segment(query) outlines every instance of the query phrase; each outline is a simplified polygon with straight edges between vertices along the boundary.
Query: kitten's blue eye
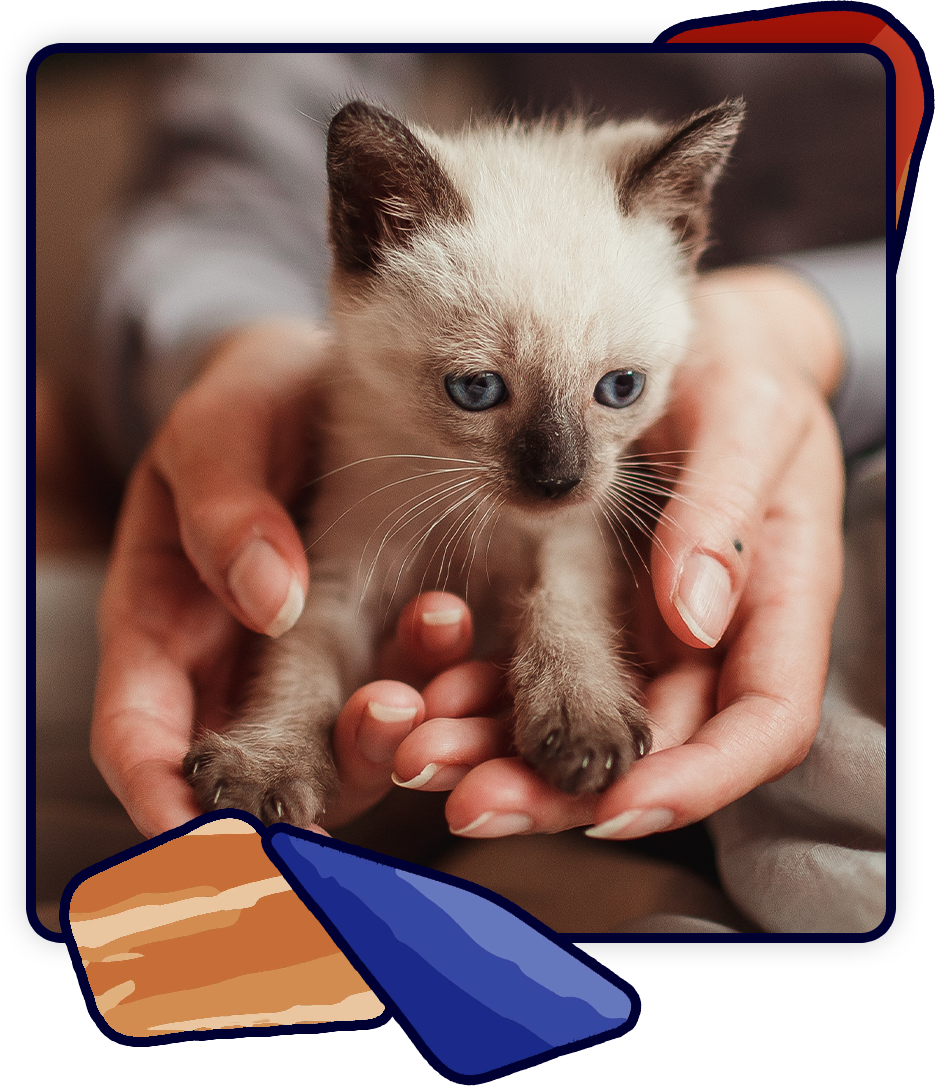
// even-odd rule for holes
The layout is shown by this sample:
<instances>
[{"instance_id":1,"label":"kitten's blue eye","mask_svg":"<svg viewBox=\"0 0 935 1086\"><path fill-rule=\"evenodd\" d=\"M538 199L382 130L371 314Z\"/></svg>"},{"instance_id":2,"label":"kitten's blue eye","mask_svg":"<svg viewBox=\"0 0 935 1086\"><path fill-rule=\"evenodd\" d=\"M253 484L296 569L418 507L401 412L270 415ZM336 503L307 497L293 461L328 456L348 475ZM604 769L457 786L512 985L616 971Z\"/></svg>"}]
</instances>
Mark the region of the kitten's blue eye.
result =
<instances>
[{"instance_id":1,"label":"kitten's blue eye","mask_svg":"<svg viewBox=\"0 0 935 1086\"><path fill-rule=\"evenodd\" d=\"M605 374L598 383L594 391L594 397L597 402L609 407L617 409L628 406L637 400L643 391L645 383L645 375L637 371L629 370L617 370Z\"/></svg>"},{"instance_id":2,"label":"kitten's blue eye","mask_svg":"<svg viewBox=\"0 0 935 1086\"><path fill-rule=\"evenodd\" d=\"M506 385L498 373L490 372L483 372L462 376L446 376L445 385L448 395L457 406L469 411L482 411L491 408L504 401L507 397Z\"/></svg>"}]
</instances>

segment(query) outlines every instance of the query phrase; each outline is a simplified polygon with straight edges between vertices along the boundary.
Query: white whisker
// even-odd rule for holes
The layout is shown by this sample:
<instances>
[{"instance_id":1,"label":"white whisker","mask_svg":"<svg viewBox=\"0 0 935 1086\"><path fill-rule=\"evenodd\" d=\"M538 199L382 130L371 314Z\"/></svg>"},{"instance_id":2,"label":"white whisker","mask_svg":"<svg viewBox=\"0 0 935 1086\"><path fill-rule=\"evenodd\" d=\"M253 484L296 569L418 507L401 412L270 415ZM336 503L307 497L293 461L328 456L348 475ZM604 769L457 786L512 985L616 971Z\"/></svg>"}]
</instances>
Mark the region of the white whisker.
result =
<instances>
[{"instance_id":1,"label":"white whisker","mask_svg":"<svg viewBox=\"0 0 935 1086\"><path fill-rule=\"evenodd\" d=\"M391 539L425 514L429 513L465 487L476 483L476 479L471 478L446 485L442 484L408 508L404 507L394 523L384 536L370 565L366 582L361 594L363 598L368 591L384 548ZM409 542L420 534L418 529Z\"/></svg>"},{"instance_id":2,"label":"white whisker","mask_svg":"<svg viewBox=\"0 0 935 1086\"><path fill-rule=\"evenodd\" d=\"M620 539L617 528L623 531L632 551L641 559L642 564L646 567L646 563L635 546L626 526L620 519L615 508L607 497L600 500L599 506L601 511L608 523L614 531L614 535L623 558L634 580L637 581L637 576L623 543Z\"/></svg>"},{"instance_id":3,"label":"white whisker","mask_svg":"<svg viewBox=\"0 0 935 1086\"><path fill-rule=\"evenodd\" d=\"M440 549L445 547L439 567L439 573L436 579L436 584L440 583L451 540L464 521L464 515L462 512L443 534L432 553L428 558L420 587L420 592L424 589L426 577ZM471 501L484 490L486 483L481 483L474 491L460 499L448 512L446 516L453 516L460 507ZM468 516L473 515L475 509L468 509Z\"/></svg>"},{"instance_id":4,"label":"white whisker","mask_svg":"<svg viewBox=\"0 0 935 1086\"><path fill-rule=\"evenodd\" d=\"M405 503L397 506L383 517L373 530L365 545L361 560L361 565L373 538L387 520L394 516L397 518L384 535L373 561L377 561L384 546L397 532L402 530L423 512L426 506L430 508L446 499L448 495L474 483L475 479L469 478L452 483L446 482L437 484L425 492L415 495Z\"/></svg>"},{"instance_id":5,"label":"white whisker","mask_svg":"<svg viewBox=\"0 0 935 1086\"><path fill-rule=\"evenodd\" d=\"M450 468L446 469L435 469L429 472L424 472L401 479L392 481L367 493L342 513L306 547L306 552L318 543L342 520L366 501L394 487L408 482L412 482L437 475L468 471L472 469L466 468Z\"/></svg>"},{"instance_id":6,"label":"white whisker","mask_svg":"<svg viewBox=\"0 0 935 1086\"><path fill-rule=\"evenodd\" d=\"M311 480L307 485L313 486L336 474L364 464L387 460L426 460L462 464L478 468L483 468L482 462L472 459L409 453L390 453L364 457L335 468Z\"/></svg>"},{"instance_id":7,"label":"white whisker","mask_svg":"<svg viewBox=\"0 0 935 1086\"><path fill-rule=\"evenodd\" d=\"M468 494L462 497L433 520L427 528L418 530L406 541L403 550L403 556L390 599L390 606L398 590L404 572L427 542L435 530L459 508L480 492L486 484L483 482ZM449 533L445 532L426 564L419 592L423 591L428 569L438 550ZM388 571L383 590L385 595L386 580L390 576Z\"/></svg>"}]
</instances>

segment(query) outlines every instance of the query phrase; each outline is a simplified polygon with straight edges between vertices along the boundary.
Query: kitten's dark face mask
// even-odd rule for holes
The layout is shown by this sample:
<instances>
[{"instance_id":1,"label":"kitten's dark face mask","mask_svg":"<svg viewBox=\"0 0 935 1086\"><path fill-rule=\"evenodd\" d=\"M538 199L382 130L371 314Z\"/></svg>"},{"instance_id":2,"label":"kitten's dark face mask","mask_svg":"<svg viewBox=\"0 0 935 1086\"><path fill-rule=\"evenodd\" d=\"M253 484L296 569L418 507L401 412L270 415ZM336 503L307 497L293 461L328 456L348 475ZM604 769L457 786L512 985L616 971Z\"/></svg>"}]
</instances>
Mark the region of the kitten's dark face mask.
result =
<instances>
[{"instance_id":1,"label":"kitten's dark face mask","mask_svg":"<svg viewBox=\"0 0 935 1086\"><path fill-rule=\"evenodd\" d=\"M592 433L579 411L557 408L544 397L529 413L522 426L506 446L500 459L506 468L516 495L523 502L557 502L567 497L572 501L585 498L587 489L580 486L593 471ZM465 412L487 412L499 407L506 411L511 398L507 383L499 373L487 371L473 374L445 376L445 389L452 403ZM620 412L632 405L641 397L646 381L644 373L629 369L611 371L600 378L593 391L593 405Z\"/></svg>"}]
</instances>

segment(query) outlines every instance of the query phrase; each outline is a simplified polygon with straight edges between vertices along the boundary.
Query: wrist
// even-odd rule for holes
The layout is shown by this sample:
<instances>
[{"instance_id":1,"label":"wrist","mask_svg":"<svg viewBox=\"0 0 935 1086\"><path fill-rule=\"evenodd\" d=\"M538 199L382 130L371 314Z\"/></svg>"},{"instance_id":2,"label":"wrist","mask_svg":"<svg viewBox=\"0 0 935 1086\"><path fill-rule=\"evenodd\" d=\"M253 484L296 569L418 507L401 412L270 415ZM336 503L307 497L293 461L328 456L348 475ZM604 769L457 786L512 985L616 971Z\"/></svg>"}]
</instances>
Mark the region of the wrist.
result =
<instances>
[{"instance_id":1,"label":"wrist","mask_svg":"<svg viewBox=\"0 0 935 1086\"><path fill-rule=\"evenodd\" d=\"M700 276L696 281L695 296L701 335L712 329L708 337L721 354L724 341L736 341L738 359L752 355L757 340L763 345L756 357L771 360L776 367L787 368L791 363L816 386L826 400L833 396L843 378L845 357L844 338L833 310L823 296L808 280L785 268L755 265L717 270Z\"/></svg>"}]
</instances>

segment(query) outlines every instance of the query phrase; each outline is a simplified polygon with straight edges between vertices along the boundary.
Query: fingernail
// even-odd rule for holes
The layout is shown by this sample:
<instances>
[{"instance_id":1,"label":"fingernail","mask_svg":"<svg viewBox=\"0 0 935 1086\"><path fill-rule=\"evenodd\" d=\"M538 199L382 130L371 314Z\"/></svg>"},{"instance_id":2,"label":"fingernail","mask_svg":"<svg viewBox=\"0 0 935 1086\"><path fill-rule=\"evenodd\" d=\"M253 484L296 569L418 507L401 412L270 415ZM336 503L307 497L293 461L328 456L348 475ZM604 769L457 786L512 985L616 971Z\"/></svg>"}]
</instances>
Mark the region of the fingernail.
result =
<instances>
[{"instance_id":1,"label":"fingernail","mask_svg":"<svg viewBox=\"0 0 935 1086\"><path fill-rule=\"evenodd\" d=\"M228 575L228 587L237 604L253 623L271 637L279 637L295 624L302 612L304 605L304 597L300 583L287 564L273 547L263 539L254 539L243 549L231 566ZM275 617L268 621L271 612Z\"/></svg>"},{"instance_id":2,"label":"fingernail","mask_svg":"<svg viewBox=\"0 0 935 1086\"><path fill-rule=\"evenodd\" d=\"M435 626L446 626L459 624L462 616L462 608L453 608L449 609L432 611L422 611L422 620L426 625Z\"/></svg>"},{"instance_id":3,"label":"fingernail","mask_svg":"<svg viewBox=\"0 0 935 1086\"><path fill-rule=\"evenodd\" d=\"M678 579L673 601L679 613L695 637L710 647L716 646L729 622L732 589L730 575L724 565L712 556L696 551L686 559Z\"/></svg>"},{"instance_id":4,"label":"fingernail","mask_svg":"<svg viewBox=\"0 0 935 1086\"><path fill-rule=\"evenodd\" d=\"M434 611L423 611L421 616L423 625L422 640L426 647L435 652L451 648L457 643L461 635L461 622L464 611L458 607Z\"/></svg>"},{"instance_id":5,"label":"fingernail","mask_svg":"<svg viewBox=\"0 0 935 1086\"><path fill-rule=\"evenodd\" d=\"M674 813L669 809L656 808L647 810L637 809L626 811L600 824L591 827L585 830L585 835L593 838L622 840L643 836L666 829L674 820Z\"/></svg>"},{"instance_id":6,"label":"fingernail","mask_svg":"<svg viewBox=\"0 0 935 1086\"><path fill-rule=\"evenodd\" d=\"M357 735L357 747L360 753L371 762L381 765L391 761L401 740L402 736L398 729L394 732L389 734L380 728L368 727L365 720ZM366 707L371 718L381 724L400 724L414 720L417 711L415 707L400 707L383 705L371 700Z\"/></svg>"},{"instance_id":7,"label":"fingernail","mask_svg":"<svg viewBox=\"0 0 935 1086\"><path fill-rule=\"evenodd\" d=\"M526 833L532 829L533 821L529 816L519 813L509 813L485 812L469 824L459 829L453 829L451 832L457 835L475 838L495 838Z\"/></svg>"},{"instance_id":8,"label":"fingernail","mask_svg":"<svg viewBox=\"0 0 935 1086\"><path fill-rule=\"evenodd\" d=\"M417 711L416 706L404 707L386 706L371 700L368 704L368 711L373 718L382 723L399 723L414 719Z\"/></svg>"},{"instance_id":9,"label":"fingernail","mask_svg":"<svg viewBox=\"0 0 935 1086\"><path fill-rule=\"evenodd\" d=\"M412 789L416 789L421 787L430 781L435 776L439 769L438 763L428 763L419 774L408 780L403 780L399 778L395 772L391 776L393 783L401 787Z\"/></svg>"}]
</instances>

